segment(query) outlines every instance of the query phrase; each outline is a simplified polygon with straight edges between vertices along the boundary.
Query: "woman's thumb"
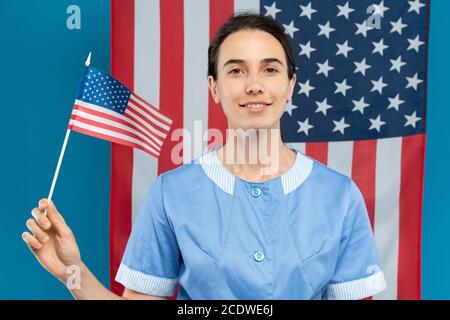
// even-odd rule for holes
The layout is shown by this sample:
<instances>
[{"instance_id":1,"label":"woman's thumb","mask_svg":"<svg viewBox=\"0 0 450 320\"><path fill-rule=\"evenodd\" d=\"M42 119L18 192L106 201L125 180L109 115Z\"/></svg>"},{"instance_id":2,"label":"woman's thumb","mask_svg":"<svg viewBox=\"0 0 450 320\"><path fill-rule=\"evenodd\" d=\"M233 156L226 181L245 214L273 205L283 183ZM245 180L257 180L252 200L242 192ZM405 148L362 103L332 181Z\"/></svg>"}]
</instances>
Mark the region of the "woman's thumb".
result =
<instances>
[{"instance_id":1,"label":"woman's thumb","mask_svg":"<svg viewBox=\"0 0 450 320\"><path fill-rule=\"evenodd\" d=\"M53 202L53 201L48 202L48 200L44 198L39 201L39 209L45 212L47 217L50 221L52 225L52 226L58 233L62 235L66 235L70 233L70 229L67 225L63 217L58 211L56 207Z\"/></svg>"}]
</instances>

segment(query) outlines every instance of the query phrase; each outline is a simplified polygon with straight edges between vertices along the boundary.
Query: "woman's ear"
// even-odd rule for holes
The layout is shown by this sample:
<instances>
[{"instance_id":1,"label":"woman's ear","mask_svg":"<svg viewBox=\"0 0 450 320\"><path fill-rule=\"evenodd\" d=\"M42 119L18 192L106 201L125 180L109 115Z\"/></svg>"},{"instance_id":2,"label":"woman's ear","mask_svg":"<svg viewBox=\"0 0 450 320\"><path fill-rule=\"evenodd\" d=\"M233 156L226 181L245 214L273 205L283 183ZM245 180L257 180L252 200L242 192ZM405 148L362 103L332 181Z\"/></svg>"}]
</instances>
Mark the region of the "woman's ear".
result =
<instances>
[{"instance_id":1,"label":"woman's ear","mask_svg":"<svg viewBox=\"0 0 450 320\"><path fill-rule=\"evenodd\" d=\"M216 82L212 76L208 76L208 86L211 94L213 98L215 103L217 104L220 102L218 93L217 88L217 84Z\"/></svg>"},{"instance_id":2,"label":"woman's ear","mask_svg":"<svg viewBox=\"0 0 450 320\"><path fill-rule=\"evenodd\" d=\"M295 87L296 81L296 74L294 73L292 77L289 81L289 91L287 100L288 100L287 102L291 100L292 99L293 91Z\"/></svg>"}]
</instances>

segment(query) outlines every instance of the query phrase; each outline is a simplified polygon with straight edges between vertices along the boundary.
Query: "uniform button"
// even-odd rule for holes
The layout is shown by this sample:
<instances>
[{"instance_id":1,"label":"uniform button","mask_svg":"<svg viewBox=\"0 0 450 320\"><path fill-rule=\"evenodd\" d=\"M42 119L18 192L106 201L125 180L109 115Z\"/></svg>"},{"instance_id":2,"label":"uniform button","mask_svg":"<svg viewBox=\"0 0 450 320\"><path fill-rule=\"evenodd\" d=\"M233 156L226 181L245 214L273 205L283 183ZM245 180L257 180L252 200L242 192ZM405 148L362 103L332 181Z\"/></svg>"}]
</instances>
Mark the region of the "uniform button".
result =
<instances>
[{"instance_id":1,"label":"uniform button","mask_svg":"<svg viewBox=\"0 0 450 320\"><path fill-rule=\"evenodd\" d=\"M260 188L259 187L256 187L252 188L251 192L252 196L256 198L260 196L261 194L262 193Z\"/></svg>"},{"instance_id":2,"label":"uniform button","mask_svg":"<svg viewBox=\"0 0 450 320\"><path fill-rule=\"evenodd\" d=\"M264 259L264 255L263 253L258 251L258 253L257 251L254 255L254 259L259 262L263 261Z\"/></svg>"}]
</instances>

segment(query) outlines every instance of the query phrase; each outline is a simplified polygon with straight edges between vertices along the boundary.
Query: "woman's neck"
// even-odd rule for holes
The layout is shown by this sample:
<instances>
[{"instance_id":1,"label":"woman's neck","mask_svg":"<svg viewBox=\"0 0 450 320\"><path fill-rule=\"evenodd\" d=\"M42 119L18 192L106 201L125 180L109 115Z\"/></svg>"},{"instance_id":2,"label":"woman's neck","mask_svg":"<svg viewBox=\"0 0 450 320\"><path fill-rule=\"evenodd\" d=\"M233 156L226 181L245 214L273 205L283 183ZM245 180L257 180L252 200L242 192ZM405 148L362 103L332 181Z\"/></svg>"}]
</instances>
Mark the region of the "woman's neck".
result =
<instances>
[{"instance_id":1,"label":"woman's neck","mask_svg":"<svg viewBox=\"0 0 450 320\"><path fill-rule=\"evenodd\" d=\"M227 143L217 151L219 159L226 168L235 175L242 178L247 181L258 182L264 181L281 175L291 167L295 161L296 153L288 148L282 141L279 129L262 129L258 130L227 130Z\"/></svg>"}]
</instances>

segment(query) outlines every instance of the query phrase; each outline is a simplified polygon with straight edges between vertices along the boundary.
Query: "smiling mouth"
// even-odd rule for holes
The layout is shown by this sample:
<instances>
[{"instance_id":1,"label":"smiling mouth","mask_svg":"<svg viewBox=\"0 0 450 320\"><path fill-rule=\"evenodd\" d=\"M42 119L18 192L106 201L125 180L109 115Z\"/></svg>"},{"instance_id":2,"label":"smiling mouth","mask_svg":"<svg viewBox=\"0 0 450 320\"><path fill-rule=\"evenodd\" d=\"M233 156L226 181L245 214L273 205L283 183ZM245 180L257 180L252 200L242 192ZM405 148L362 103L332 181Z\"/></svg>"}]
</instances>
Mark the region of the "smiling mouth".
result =
<instances>
[{"instance_id":1,"label":"smiling mouth","mask_svg":"<svg viewBox=\"0 0 450 320\"><path fill-rule=\"evenodd\" d=\"M262 108L270 106L273 104L259 103L250 103L248 104L240 104L240 107L245 108L254 109L252 110L264 109Z\"/></svg>"}]
</instances>

